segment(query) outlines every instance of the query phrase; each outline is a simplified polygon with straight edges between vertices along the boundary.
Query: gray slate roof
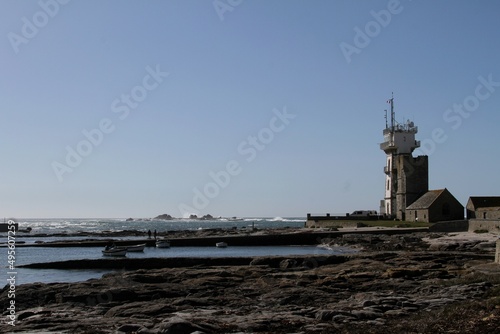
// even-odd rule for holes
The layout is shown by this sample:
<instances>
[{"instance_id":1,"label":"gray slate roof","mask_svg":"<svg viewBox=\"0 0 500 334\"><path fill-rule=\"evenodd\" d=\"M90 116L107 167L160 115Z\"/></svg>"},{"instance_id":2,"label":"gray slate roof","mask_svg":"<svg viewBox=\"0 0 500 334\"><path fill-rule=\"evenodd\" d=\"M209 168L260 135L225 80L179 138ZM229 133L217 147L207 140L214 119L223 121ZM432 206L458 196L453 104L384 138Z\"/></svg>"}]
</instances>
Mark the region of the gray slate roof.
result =
<instances>
[{"instance_id":1,"label":"gray slate roof","mask_svg":"<svg viewBox=\"0 0 500 334\"><path fill-rule=\"evenodd\" d=\"M479 208L500 208L500 196L485 196L481 197L477 196L472 197L472 195L469 199L469 203L471 203L476 210Z\"/></svg>"},{"instance_id":2,"label":"gray slate roof","mask_svg":"<svg viewBox=\"0 0 500 334\"><path fill-rule=\"evenodd\" d=\"M413 210L424 209L428 209L432 204L446 189L445 187L445 189L433 190L431 190L426 193L405 209Z\"/></svg>"}]
</instances>

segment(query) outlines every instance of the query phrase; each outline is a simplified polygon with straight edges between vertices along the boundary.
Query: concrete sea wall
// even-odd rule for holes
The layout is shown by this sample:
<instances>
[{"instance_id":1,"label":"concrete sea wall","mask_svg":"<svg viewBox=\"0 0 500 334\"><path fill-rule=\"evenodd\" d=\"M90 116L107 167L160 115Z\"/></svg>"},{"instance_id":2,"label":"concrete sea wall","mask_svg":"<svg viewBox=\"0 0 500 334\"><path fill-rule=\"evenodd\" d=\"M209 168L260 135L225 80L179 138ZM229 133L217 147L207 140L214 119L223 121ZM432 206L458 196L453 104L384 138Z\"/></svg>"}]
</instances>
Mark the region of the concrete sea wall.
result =
<instances>
[{"instance_id":1,"label":"concrete sea wall","mask_svg":"<svg viewBox=\"0 0 500 334\"><path fill-rule=\"evenodd\" d=\"M429 228L429 232L467 232L469 229L469 221L467 220L459 220L455 221L449 221L439 222L432 224Z\"/></svg>"},{"instance_id":2,"label":"concrete sea wall","mask_svg":"<svg viewBox=\"0 0 500 334\"><path fill-rule=\"evenodd\" d=\"M468 231L470 232L479 231L487 231L491 233L496 233L500 234L500 220L486 219L473 219L469 220L469 227Z\"/></svg>"},{"instance_id":3,"label":"concrete sea wall","mask_svg":"<svg viewBox=\"0 0 500 334\"><path fill-rule=\"evenodd\" d=\"M367 226L361 222L353 221L346 221L326 220L322 220L318 221L312 220L307 220L306 223L306 227L309 228L355 228L362 227Z\"/></svg>"}]
</instances>

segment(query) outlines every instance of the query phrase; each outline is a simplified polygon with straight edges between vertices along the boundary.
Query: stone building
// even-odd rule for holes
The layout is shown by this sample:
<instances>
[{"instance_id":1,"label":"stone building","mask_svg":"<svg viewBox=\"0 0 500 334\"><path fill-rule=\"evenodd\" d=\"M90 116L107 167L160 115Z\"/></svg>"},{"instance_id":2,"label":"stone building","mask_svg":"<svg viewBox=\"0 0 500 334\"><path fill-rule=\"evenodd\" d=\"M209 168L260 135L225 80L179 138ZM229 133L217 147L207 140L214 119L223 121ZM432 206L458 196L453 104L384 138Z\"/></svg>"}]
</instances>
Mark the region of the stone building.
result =
<instances>
[{"instance_id":1,"label":"stone building","mask_svg":"<svg viewBox=\"0 0 500 334\"><path fill-rule=\"evenodd\" d=\"M481 197L475 196L474 197L470 197L466 205L467 217L469 221L469 231L473 232L482 231L487 231L491 233L496 233L500 234L500 196L485 196Z\"/></svg>"},{"instance_id":2,"label":"stone building","mask_svg":"<svg viewBox=\"0 0 500 334\"><path fill-rule=\"evenodd\" d=\"M432 190L427 192L406 208L406 221L412 221L431 222L461 220L464 220L464 208L462 204L446 189Z\"/></svg>"},{"instance_id":3,"label":"stone building","mask_svg":"<svg viewBox=\"0 0 500 334\"><path fill-rule=\"evenodd\" d=\"M401 155L397 157L397 175L396 206L397 212L396 217L401 220L406 220L406 214L407 206L412 204L428 191L428 156L422 156L414 157Z\"/></svg>"},{"instance_id":4,"label":"stone building","mask_svg":"<svg viewBox=\"0 0 500 334\"><path fill-rule=\"evenodd\" d=\"M420 142L415 139L415 135L418 131L418 127L412 122L408 120L405 124L400 124L396 122L394 108L394 97L389 100L391 108L390 124L388 123L386 114L386 127L383 131L384 138L384 142L380 144L380 148L386 153L386 165L383 170L386 176L385 187L385 195L380 204L380 213L390 218L395 218L401 220L405 220L406 208L414 202L428 191L428 156L423 156L413 157L412 154L414 150L420 146Z\"/></svg>"},{"instance_id":5,"label":"stone building","mask_svg":"<svg viewBox=\"0 0 500 334\"><path fill-rule=\"evenodd\" d=\"M469 198L466 207L467 215L467 219L485 219L500 220L500 196L481 197L475 196Z\"/></svg>"}]
</instances>

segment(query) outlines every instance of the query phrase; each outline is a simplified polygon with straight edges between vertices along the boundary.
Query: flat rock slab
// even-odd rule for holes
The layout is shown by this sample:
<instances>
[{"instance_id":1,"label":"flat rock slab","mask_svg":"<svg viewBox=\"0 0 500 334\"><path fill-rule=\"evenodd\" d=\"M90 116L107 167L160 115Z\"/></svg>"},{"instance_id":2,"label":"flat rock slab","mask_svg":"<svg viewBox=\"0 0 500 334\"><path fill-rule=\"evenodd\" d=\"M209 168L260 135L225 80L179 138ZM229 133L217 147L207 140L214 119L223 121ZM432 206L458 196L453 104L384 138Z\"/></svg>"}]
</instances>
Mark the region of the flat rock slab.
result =
<instances>
[{"instance_id":1,"label":"flat rock slab","mask_svg":"<svg viewBox=\"0 0 500 334\"><path fill-rule=\"evenodd\" d=\"M144 268L158 259L141 259L143 268L106 274L101 278L76 283L28 284L16 288L16 328L1 322L0 333L13 331L36 333L42 330L63 333L291 333L386 333L399 324L421 326L422 318L412 318L421 314L428 320L432 314L443 314L444 308L473 301L481 302L491 291L499 290L500 280L481 280L474 268L489 265L493 260L493 254L469 252L435 252L416 248L419 241L406 241L407 250L388 250L388 240L398 245L402 239L396 236L388 239L380 237L383 251L362 252L354 255L306 257L269 257L240 259L230 264L208 261L204 263L186 259L184 264L161 267ZM485 309L477 323L482 326L499 325L500 311ZM8 290L5 286L0 294L0 305L5 311L9 303ZM455 321L447 321L442 331L460 331L463 324L455 325Z\"/></svg>"}]
</instances>

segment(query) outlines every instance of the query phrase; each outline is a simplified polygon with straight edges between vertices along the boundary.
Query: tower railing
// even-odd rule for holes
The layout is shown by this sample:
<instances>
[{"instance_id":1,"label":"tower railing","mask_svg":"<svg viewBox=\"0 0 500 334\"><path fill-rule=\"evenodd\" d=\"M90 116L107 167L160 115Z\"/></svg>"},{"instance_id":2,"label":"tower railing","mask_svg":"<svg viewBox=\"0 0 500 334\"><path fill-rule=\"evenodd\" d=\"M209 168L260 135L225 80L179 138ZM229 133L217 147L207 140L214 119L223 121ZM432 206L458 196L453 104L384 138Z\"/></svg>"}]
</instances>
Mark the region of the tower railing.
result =
<instances>
[{"instance_id":1,"label":"tower railing","mask_svg":"<svg viewBox=\"0 0 500 334\"><path fill-rule=\"evenodd\" d=\"M392 142L384 142L380 144L380 149L385 151L386 150L391 149L395 149L396 147L394 143L394 142L390 141Z\"/></svg>"}]
</instances>

